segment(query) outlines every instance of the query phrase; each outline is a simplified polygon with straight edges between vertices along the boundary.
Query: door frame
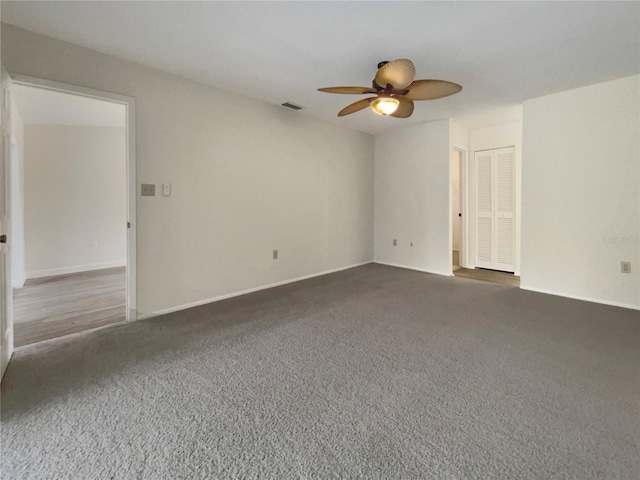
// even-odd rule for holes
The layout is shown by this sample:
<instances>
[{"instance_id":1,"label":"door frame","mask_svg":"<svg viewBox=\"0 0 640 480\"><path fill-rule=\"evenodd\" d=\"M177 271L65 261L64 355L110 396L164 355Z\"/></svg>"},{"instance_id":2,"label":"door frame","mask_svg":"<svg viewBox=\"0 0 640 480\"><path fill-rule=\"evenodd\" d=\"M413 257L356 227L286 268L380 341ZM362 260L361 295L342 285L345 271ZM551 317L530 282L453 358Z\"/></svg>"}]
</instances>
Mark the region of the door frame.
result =
<instances>
[{"instance_id":1,"label":"door frame","mask_svg":"<svg viewBox=\"0 0 640 480\"><path fill-rule=\"evenodd\" d=\"M453 180L453 152L456 151L460 153L459 177L460 205L460 212L462 215L460 238L460 257L459 262L461 268L468 268L468 264L467 259L469 258L467 250L468 242L468 195L468 176L467 172L468 166L468 160L467 149L461 146L455 145L451 146L449 165L449 203L450 207L449 222L449 264L453 274L453 255L452 251L453 239L453 192L452 188Z\"/></svg>"},{"instance_id":2,"label":"door frame","mask_svg":"<svg viewBox=\"0 0 640 480\"><path fill-rule=\"evenodd\" d=\"M0 262L1 266L0 273L0 321L1 325L0 332L0 379L4 376L14 350L12 313L13 315L12 296L11 256L11 169L12 165L11 98L10 92L11 78L4 65L0 64L1 75L2 79L0 127L0 144L2 160L0 167L0 227L0 233L5 234L4 244L0 244Z\"/></svg>"},{"instance_id":3,"label":"door frame","mask_svg":"<svg viewBox=\"0 0 640 480\"><path fill-rule=\"evenodd\" d=\"M127 96L49 80L30 76L17 74L13 75L9 74L14 84L29 86L87 97L124 105L126 110L126 137L127 201L127 256L126 279L126 321L137 321L137 229L136 214L137 174L135 120L135 98Z\"/></svg>"}]
</instances>

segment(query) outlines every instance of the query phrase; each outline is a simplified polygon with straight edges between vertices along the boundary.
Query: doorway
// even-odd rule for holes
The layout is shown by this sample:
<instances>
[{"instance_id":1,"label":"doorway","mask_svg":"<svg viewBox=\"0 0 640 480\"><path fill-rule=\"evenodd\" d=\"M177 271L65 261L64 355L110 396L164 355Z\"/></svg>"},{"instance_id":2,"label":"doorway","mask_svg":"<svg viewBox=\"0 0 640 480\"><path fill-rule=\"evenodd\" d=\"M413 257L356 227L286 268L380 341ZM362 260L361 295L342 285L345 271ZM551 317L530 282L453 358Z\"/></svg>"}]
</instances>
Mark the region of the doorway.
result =
<instances>
[{"instance_id":1,"label":"doorway","mask_svg":"<svg viewBox=\"0 0 640 480\"><path fill-rule=\"evenodd\" d=\"M129 320L136 319L135 208L134 99L27 77L15 77L11 89L15 145L11 156L12 266L14 346L20 346Z\"/></svg>"},{"instance_id":2,"label":"doorway","mask_svg":"<svg viewBox=\"0 0 640 480\"><path fill-rule=\"evenodd\" d=\"M464 162L458 162L459 156L452 155L452 227L453 270L456 277L469 279L515 287L519 287L519 277L514 274L515 258L515 215L516 189L515 146L475 151L472 157L473 166L465 170ZM468 262L455 264L455 241L456 217L455 205L459 198L463 207L468 202L469 217L461 224L463 246L465 238L472 238L468 245L469 253ZM460 166L461 180L456 183L456 170ZM462 174L469 172L469 181L464 184ZM458 196L456 186L463 194ZM465 230L470 237L464 237ZM461 246L461 253L466 250Z\"/></svg>"},{"instance_id":3,"label":"doorway","mask_svg":"<svg viewBox=\"0 0 640 480\"><path fill-rule=\"evenodd\" d=\"M462 256L464 240L463 238L464 232L462 215L462 211L464 202L463 197L463 183L462 179L464 170L464 153L461 149L453 148L451 158L451 184L450 188L451 196L451 232L452 272L459 270L462 266Z\"/></svg>"}]
</instances>

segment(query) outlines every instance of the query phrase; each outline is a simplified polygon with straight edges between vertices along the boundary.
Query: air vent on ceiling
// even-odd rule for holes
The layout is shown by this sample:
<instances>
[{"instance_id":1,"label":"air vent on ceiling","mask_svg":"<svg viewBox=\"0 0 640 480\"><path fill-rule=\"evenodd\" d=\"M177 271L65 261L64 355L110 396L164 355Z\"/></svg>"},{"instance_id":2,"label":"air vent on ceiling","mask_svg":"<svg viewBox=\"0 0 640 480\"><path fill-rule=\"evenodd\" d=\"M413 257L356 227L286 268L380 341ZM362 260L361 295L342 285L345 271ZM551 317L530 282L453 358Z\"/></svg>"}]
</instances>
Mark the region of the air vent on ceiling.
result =
<instances>
[{"instance_id":1,"label":"air vent on ceiling","mask_svg":"<svg viewBox=\"0 0 640 480\"><path fill-rule=\"evenodd\" d=\"M280 104L284 107L294 110L300 110L304 108L305 107L300 106L290 102L286 102L282 104Z\"/></svg>"}]
</instances>

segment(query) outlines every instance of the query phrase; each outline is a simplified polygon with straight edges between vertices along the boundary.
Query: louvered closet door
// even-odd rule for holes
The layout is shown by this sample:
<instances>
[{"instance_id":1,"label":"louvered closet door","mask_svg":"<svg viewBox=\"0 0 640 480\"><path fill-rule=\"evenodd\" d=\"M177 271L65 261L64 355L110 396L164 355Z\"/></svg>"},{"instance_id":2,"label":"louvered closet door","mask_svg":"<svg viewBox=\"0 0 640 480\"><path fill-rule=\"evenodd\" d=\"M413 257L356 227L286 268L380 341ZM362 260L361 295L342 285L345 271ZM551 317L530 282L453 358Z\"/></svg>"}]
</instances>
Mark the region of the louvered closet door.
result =
<instances>
[{"instance_id":1,"label":"louvered closet door","mask_svg":"<svg viewBox=\"0 0 640 480\"><path fill-rule=\"evenodd\" d=\"M475 165L476 173L475 177L476 205L476 266L484 268L494 268L494 263L495 259L494 252L494 204L493 159L493 151L484 151L475 153Z\"/></svg>"},{"instance_id":2,"label":"louvered closet door","mask_svg":"<svg viewBox=\"0 0 640 480\"><path fill-rule=\"evenodd\" d=\"M513 147L475 152L476 175L476 267L513 272L515 255L515 151Z\"/></svg>"},{"instance_id":3,"label":"louvered closet door","mask_svg":"<svg viewBox=\"0 0 640 480\"><path fill-rule=\"evenodd\" d=\"M495 179L496 225L495 248L495 269L512 272L514 271L515 244L514 239L515 226L514 217L515 204L514 183L514 147L494 150L495 161L494 165Z\"/></svg>"}]
</instances>

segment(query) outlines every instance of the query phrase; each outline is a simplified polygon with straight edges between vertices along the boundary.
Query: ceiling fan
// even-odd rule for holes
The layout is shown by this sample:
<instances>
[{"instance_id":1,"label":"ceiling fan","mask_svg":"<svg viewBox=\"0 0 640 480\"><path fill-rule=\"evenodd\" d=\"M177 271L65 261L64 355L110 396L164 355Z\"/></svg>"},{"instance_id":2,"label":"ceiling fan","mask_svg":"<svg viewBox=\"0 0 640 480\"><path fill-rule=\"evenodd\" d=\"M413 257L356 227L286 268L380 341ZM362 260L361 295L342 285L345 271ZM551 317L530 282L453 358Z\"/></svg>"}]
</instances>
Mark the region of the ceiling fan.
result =
<instances>
[{"instance_id":1,"label":"ceiling fan","mask_svg":"<svg viewBox=\"0 0 640 480\"><path fill-rule=\"evenodd\" d=\"M318 88L322 92L342 94L376 94L376 96L363 99L349 105L339 112L337 116L344 116L361 110L370 106L375 113L400 118L406 118L412 115L414 108L414 101L437 99L458 93L462 90L462 86L455 83L441 80L414 80L415 74L415 66L409 59L398 59L393 61L383 61L378 64L378 70L372 83L372 87L338 87Z\"/></svg>"}]
</instances>

